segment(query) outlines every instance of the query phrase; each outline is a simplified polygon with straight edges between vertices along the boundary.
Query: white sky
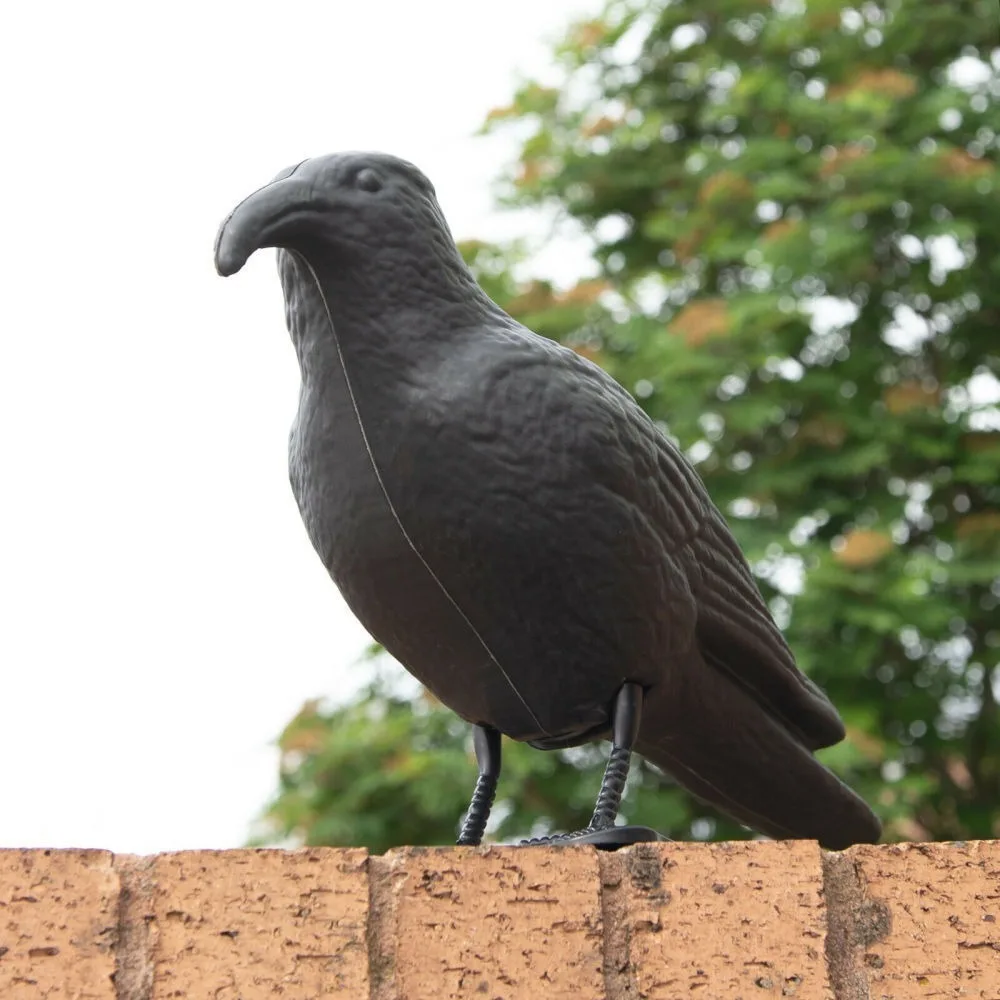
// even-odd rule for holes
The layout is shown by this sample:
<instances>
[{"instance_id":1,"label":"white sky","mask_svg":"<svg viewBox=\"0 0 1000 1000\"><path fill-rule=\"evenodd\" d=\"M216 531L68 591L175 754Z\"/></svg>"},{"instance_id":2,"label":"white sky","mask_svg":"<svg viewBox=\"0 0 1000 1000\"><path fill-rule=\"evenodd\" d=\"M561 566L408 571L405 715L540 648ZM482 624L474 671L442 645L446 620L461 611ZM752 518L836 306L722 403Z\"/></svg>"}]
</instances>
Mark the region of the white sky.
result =
<instances>
[{"instance_id":1,"label":"white sky","mask_svg":"<svg viewBox=\"0 0 1000 1000\"><path fill-rule=\"evenodd\" d=\"M432 177L457 237L513 235L519 225L492 212L490 182L513 151L506 141L470 138L489 107L510 101L518 74L545 68L550 39L594 0L508 0L500 7L461 0L244 2L221 0L154 5L98 2L6 5L0 21L0 92L4 94L0 186L4 199L0 265L0 739L0 846L87 846L134 852L238 846L276 783L275 736L307 697L348 694L363 676L354 663L366 641L306 540L287 482L285 448L299 383L271 252L260 254L234 279L217 278L210 259L216 226L235 203L287 164L338 149L375 148L412 158Z\"/></svg>"}]
</instances>

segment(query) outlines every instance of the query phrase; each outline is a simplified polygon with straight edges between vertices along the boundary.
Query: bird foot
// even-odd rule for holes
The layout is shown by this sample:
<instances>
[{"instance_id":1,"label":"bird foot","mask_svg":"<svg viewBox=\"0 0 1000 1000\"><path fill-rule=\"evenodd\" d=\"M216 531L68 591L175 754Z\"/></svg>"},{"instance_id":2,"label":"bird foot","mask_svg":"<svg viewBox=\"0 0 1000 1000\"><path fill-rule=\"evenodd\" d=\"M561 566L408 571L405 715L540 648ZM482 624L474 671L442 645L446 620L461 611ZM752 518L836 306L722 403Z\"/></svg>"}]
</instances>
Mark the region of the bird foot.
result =
<instances>
[{"instance_id":1,"label":"bird foot","mask_svg":"<svg viewBox=\"0 0 1000 1000\"><path fill-rule=\"evenodd\" d=\"M571 833L555 834L547 837L533 838L521 841L521 846L555 846L589 844L603 850L613 850L636 843L645 842L660 842L669 840L649 827L634 825L624 825L597 829L589 828Z\"/></svg>"}]
</instances>

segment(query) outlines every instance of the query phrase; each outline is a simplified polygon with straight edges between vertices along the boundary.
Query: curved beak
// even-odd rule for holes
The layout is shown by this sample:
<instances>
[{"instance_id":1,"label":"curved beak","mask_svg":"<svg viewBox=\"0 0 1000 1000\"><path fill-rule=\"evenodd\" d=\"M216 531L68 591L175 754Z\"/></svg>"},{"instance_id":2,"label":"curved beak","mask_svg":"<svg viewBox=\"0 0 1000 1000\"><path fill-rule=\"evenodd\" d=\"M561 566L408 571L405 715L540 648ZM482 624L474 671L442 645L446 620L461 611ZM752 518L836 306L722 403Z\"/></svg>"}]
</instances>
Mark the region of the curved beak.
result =
<instances>
[{"instance_id":1,"label":"curved beak","mask_svg":"<svg viewBox=\"0 0 1000 1000\"><path fill-rule=\"evenodd\" d=\"M326 202L316 188L315 179L295 174L297 167L286 172L242 201L223 222L216 237L214 255L216 271L223 277L237 273L256 250L267 247L282 247L293 248L313 231Z\"/></svg>"}]
</instances>

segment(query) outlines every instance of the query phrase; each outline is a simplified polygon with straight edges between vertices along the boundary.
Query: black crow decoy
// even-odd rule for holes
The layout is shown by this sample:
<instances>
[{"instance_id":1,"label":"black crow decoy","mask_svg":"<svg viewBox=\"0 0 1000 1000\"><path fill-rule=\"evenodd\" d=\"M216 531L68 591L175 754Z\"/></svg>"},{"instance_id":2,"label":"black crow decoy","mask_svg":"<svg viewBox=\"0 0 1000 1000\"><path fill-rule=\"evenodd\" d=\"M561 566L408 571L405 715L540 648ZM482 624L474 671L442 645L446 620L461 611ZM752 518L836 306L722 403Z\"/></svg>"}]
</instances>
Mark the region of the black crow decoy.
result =
<instances>
[{"instance_id":1,"label":"black crow decoy","mask_svg":"<svg viewBox=\"0 0 1000 1000\"><path fill-rule=\"evenodd\" d=\"M479 844L500 775L500 735L548 750L610 737L613 745L591 826L570 838L604 845L652 835L652 831L614 826L633 750L672 775L683 787L748 826L776 838L811 838L832 849L879 839L880 824L866 803L812 756L845 737L844 725L827 697L799 671L724 520L693 468L622 387L589 360L524 328L488 298L461 259L428 179L411 164L386 154L348 153L305 160L242 201L220 227L214 256L219 274L230 276L260 247L277 247L288 325L301 368L301 395L289 443L291 485L312 543L350 607L371 634L442 702L473 725L480 778L458 843Z\"/></svg>"}]
</instances>

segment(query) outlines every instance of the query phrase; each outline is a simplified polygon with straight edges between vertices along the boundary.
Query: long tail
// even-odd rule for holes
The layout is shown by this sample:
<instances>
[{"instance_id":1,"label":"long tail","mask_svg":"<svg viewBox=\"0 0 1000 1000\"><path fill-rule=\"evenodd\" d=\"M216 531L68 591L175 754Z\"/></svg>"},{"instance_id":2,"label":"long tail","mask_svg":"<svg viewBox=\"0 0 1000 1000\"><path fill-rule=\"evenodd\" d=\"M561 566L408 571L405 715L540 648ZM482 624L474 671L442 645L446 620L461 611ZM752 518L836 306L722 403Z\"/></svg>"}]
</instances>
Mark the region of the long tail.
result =
<instances>
[{"instance_id":1,"label":"long tail","mask_svg":"<svg viewBox=\"0 0 1000 1000\"><path fill-rule=\"evenodd\" d=\"M668 773L701 800L713 804L738 821L772 837L783 839L816 839L826 848L839 850L856 843L875 843L881 835L881 824L867 804L814 757L796 738L737 685L695 657L681 669L671 671L669 682L653 688L645 696L637 752Z\"/></svg>"}]
</instances>

